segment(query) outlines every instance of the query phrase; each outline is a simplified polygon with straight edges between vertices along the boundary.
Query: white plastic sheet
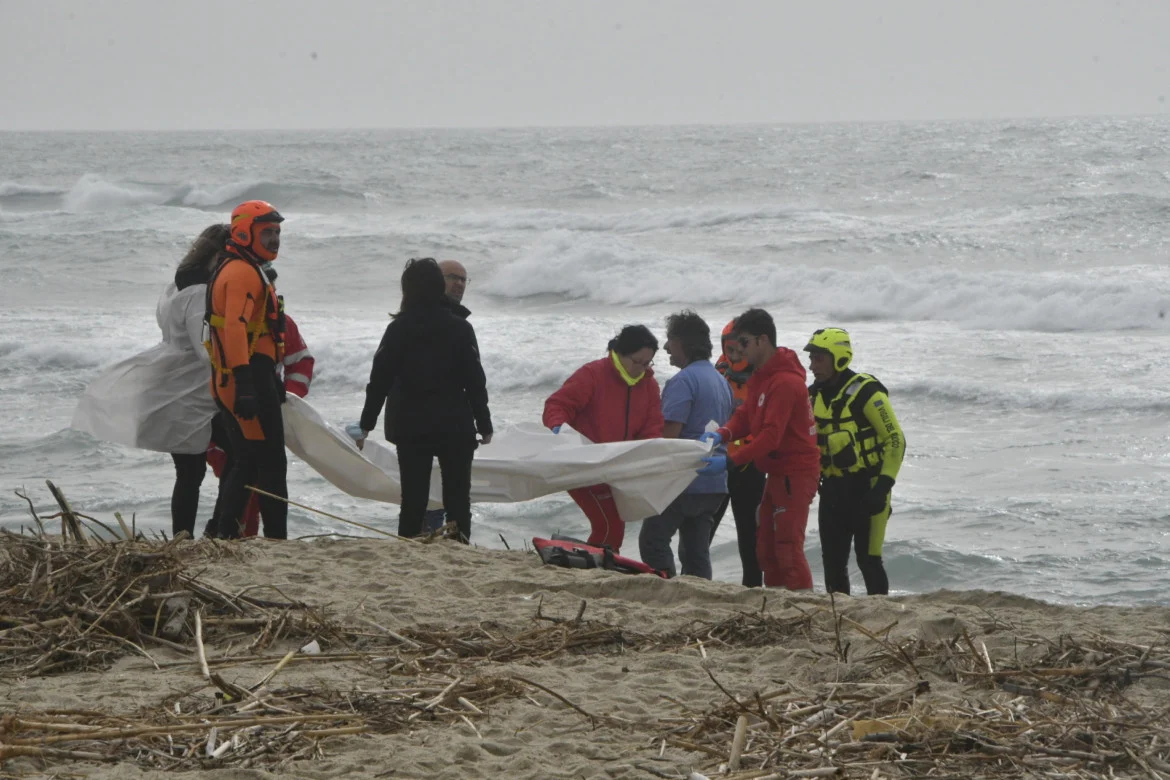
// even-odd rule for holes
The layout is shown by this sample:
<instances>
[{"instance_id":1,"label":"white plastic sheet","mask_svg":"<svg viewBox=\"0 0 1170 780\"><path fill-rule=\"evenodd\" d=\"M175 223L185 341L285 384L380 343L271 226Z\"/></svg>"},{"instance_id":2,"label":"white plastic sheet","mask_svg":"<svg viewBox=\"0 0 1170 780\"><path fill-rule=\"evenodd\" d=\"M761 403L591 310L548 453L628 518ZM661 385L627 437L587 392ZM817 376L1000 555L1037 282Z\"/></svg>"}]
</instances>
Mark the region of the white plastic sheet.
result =
<instances>
[{"instance_id":1,"label":"white plastic sheet","mask_svg":"<svg viewBox=\"0 0 1170 780\"><path fill-rule=\"evenodd\" d=\"M565 425L557 436L538 426L523 426L497 433L491 444L478 448L472 466L471 501L505 503L519 502L599 483L609 484L622 517L629 522L661 513L692 481L710 446L692 440L654 439L594 445ZM353 496L396 504L401 502L401 489L395 449L384 443L367 439L361 452L343 428L327 423L307 401L290 395L284 407L285 440L289 449L339 489ZM430 494L432 507L441 505L441 480L437 464L433 467Z\"/></svg>"},{"instance_id":2,"label":"white plastic sheet","mask_svg":"<svg viewBox=\"0 0 1170 780\"><path fill-rule=\"evenodd\" d=\"M159 300L157 316L164 340L147 350L109 367L87 387L72 417L71 427L103 440L139 448L171 453L199 453L206 450L211 436L211 422L217 408L210 389L210 360L198 340L204 304L206 285L197 285L178 291L172 283Z\"/></svg>"}]
</instances>

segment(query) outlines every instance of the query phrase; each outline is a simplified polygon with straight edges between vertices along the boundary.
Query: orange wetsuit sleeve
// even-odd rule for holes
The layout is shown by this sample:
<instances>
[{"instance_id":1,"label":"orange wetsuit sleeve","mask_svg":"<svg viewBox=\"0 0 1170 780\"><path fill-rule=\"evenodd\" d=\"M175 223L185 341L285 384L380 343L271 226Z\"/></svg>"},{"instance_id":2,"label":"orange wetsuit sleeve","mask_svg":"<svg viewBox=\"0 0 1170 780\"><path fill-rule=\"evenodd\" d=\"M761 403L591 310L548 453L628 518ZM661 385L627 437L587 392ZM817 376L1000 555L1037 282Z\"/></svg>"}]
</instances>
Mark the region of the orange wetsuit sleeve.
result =
<instances>
[{"instance_id":1,"label":"orange wetsuit sleeve","mask_svg":"<svg viewBox=\"0 0 1170 780\"><path fill-rule=\"evenodd\" d=\"M224 325L222 336L225 363L228 370L249 364L250 359L247 326L259 306L260 299L264 292L255 271L245 263L236 262L223 270L217 283L223 285L224 303Z\"/></svg>"}]
</instances>

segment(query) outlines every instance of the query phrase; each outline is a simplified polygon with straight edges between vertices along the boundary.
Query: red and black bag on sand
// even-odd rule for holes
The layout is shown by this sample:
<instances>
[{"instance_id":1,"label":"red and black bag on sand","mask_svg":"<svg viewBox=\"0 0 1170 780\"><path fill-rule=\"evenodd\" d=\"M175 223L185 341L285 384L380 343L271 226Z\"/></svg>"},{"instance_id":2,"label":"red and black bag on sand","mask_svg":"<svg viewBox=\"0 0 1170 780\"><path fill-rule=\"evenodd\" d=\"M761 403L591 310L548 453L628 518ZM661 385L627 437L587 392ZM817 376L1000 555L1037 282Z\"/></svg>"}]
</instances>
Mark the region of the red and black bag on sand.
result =
<instances>
[{"instance_id":1,"label":"red and black bag on sand","mask_svg":"<svg viewBox=\"0 0 1170 780\"><path fill-rule=\"evenodd\" d=\"M667 578L667 573L653 568L643 562L616 554L608 547L590 545L580 540L564 537L556 537L549 539L534 537L532 543L544 563L568 568L589 569L597 568L624 573L633 574L648 573Z\"/></svg>"}]
</instances>

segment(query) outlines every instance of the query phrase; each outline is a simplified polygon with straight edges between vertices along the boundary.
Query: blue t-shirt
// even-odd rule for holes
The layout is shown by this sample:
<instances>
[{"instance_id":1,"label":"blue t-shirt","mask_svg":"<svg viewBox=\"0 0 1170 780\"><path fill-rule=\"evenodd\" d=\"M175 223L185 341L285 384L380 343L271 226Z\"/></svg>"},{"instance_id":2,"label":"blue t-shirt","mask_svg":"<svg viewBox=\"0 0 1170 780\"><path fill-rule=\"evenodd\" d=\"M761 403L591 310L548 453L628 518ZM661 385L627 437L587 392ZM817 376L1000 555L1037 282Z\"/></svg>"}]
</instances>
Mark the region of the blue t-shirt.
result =
<instances>
[{"instance_id":1,"label":"blue t-shirt","mask_svg":"<svg viewBox=\"0 0 1170 780\"><path fill-rule=\"evenodd\" d=\"M714 420L717 425L722 426L730 419L734 408L733 395L727 381L715 368L709 360L699 360L689 364L666 382L662 394L662 410L665 422L683 422L679 438L697 440L706 429L708 422ZM685 492L706 494L727 492L726 473L714 476L697 476Z\"/></svg>"}]
</instances>

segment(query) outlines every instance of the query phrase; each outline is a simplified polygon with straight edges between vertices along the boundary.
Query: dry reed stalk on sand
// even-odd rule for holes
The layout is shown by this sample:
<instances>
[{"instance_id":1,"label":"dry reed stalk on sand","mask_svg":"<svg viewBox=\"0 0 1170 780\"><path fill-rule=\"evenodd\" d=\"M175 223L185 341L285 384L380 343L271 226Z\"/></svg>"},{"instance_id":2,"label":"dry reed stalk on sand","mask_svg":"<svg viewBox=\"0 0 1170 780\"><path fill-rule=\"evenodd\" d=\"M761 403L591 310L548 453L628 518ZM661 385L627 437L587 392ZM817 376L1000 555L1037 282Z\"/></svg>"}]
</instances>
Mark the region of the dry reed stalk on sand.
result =
<instances>
[{"instance_id":1,"label":"dry reed stalk on sand","mask_svg":"<svg viewBox=\"0 0 1170 780\"><path fill-rule=\"evenodd\" d=\"M393 733L418 727L422 723L470 723L468 715L482 714L477 705L503 695L517 695L518 685L506 679L480 678L450 682L433 696L430 689L322 691L297 687L252 692L212 676L212 682L221 688L221 697L190 695L148 716L133 718L95 715L43 713L0 717L0 761L14 757L122 761L168 770L225 767L273 766L288 760L308 758L320 750L319 741L328 737L373 733Z\"/></svg>"},{"instance_id":2,"label":"dry reed stalk on sand","mask_svg":"<svg viewBox=\"0 0 1170 780\"><path fill-rule=\"evenodd\" d=\"M190 620L172 621L177 612L185 613L192 599L202 599L210 590L183 571L189 561L241 555L240 548L210 543L132 541L89 538L83 546L74 538L17 535L0 530L0 640L0 675L36 676L105 666L129 650L149 658L147 644L175 646L176 641L191 635ZM207 607L217 613L222 611L222 598Z\"/></svg>"},{"instance_id":3,"label":"dry reed stalk on sand","mask_svg":"<svg viewBox=\"0 0 1170 780\"><path fill-rule=\"evenodd\" d=\"M889 633L895 624L876 630L837 612L835 603L808 609L787 601L776 611L745 612L652 634L585 618L588 604L563 617L544 614L542 602L528 624L381 626L364 618L332 617L313 605L223 591L190 570L200 560L245 556L246 545L217 542L124 540L88 533L61 495L61 508L79 521L64 537L0 535L0 674L36 675L103 666L129 651L143 655L152 667L188 666L203 686L128 716L96 712L20 711L0 718L0 759L35 760L43 765L74 761L120 761L163 770L226 767L280 768L322 755L327 738L445 726L481 734L496 702L512 699L570 709L599 729L615 729L650 747L637 767L642 776L685 777L690 768L739 780L800 777L1077 778L1170 777L1170 731L1163 725L1168 711L1144 708L1131 693L1136 684L1170 679L1170 649L1098 636L1039 637L993 619L989 631L1013 636L1011 651L1000 654L964 631L942 641ZM570 695L498 665L550 663L565 655L689 653L707 670L716 704L697 710L680 703L670 716L631 718L574 703ZM815 662L837 669L836 680L752 690L717 668L720 652L781 646L794 642ZM289 667L302 663L355 664L376 684L337 690L280 684ZM259 663L268 670L248 672L249 686L227 678L227 668ZM146 650L150 644L181 653L186 660L157 662ZM245 654L226 655L223 647L232 636L252 640ZM294 652L306 638L326 647L316 656ZM938 695L941 684L961 688L960 697Z\"/></svg>"},{"instance_id":4,"label":"dry reed stalk on sand","mask_svg":"<svg viewBox=\"0 0 1170 780\"><path fill-rule=\"evenodd\" d=\"M661 733L667 744L708 757L696 765L738 780L823 776L864 777L1061 778L1170 777L1170 730L1164 724L1166 711L1151 713L1126 696L1126 688L1142 677L1162 676L1170 657L1170 648L1132 645L1103 637L1047 639L1020 635L1016 640L1042 649L1024 664L1017 658L994 658L988 648L959 635L946 641L893 643L867 630L859 633L876 642L847 682L825 683L812 690L736 696L711 675L727 701L702 713L672 719L671 727ZM964 699L932 701L929 679L912 680L906 685L874 686L899 669L966 685ZM825 654L835 653L838 642L826 641ZM748 720L746 744L741 743L744 717Z\"/></svg>"}]
</instances>

